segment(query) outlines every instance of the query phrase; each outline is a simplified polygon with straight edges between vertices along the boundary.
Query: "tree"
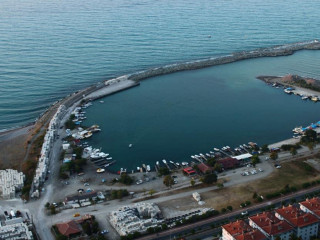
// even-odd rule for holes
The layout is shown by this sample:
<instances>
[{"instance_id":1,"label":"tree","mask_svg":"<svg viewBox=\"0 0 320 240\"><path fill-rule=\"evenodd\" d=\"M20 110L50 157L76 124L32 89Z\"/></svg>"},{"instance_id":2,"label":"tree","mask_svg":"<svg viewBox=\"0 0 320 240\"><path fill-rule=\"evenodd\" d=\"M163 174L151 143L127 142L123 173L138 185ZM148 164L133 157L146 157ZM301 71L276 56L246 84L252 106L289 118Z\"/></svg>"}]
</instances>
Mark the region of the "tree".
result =
<instances>
[{"instance_id":1,"label":"tree","mask_svg":"<svg viewBox=\"0 0 320 240\"><path fill-rule=\"evenodd\" d=\"M150 197L151 196L155 193L157 192L153 189L150 189L149 192Z\"/></svg>"},{"instance_id":2,"label":"tree","mask_svg":"<svg viewBox=\"0 0 320 240\"><path fill-rule=\"evenodd\" d=\"M309 142L307 145L310 151L312 151L314 148L314 143L313 142Z\"/></svg>"},{"instance_id":3,"label":"tree","mask_svg":"<svg viewBox=\"0 0 320 240\"><path fill-rule=\"evenodd\" d=\"M56 214L56 210L54 205L51 205L50 208L50 212L52 215Z\"/></svg>"},{"instance_id":4,"label":"tree","mask_svg":"<svg viewBox=\"0 0 320 240\"><path fill-rule=\"evenodd\" d=\"M260 162L259 156L257 155L253 155L251 158L251 163L253 166L253 167L257 166L255 165Z\"/></svg>"},{"instance_id":5,"label":"tree","mask_svg":"<svg viewBox=\"0 0 320 240\"><path fill-rule=\"evenodd\" d=\"M191 178L190 182L191 186L194 186L195 185L195 181L194 178Z\"/></svg>"},{"instance_id":6,"label":"tree","mask_svg":"<svg viewBox=\"0 0 320 240\"><path fill-rule=\"evenodd\" d=\"M261 147L261 151L264 153L269 152L269 149L267 144L265 144Z\"/></svg>"},{"instance_id":7,"label":"tree","mask_svg":"<svg viewBox=\"0 0 320 240\"><path fill-rule=\"evenodd\" d=\"M293 156L297 154L297 152L296 148L293 148L293 146L290 150L290 152L292 155Z\"/></svg>"},{"instance_id":8,"label":"tree","mask_svg":"<svg viewBox=\"0 0 320 240\"><path fill-rule=\"evenodd\" d=\"M128 175L126 173L122 173L120 177L119 182L127 185L131 185L133 182L134 181L133 178L132 178Z\"/></svg>"},{"instance_id":9,"label":"tree","mask_svg":"<svg viewBox=\"0 0 320 240\"><path fill-rule=\"evenodd\" d=\"M170 174L170 170L168 168L164 167L160 167L158 171L159 175L161 176L165 175L169 175Z\"/></svg>"},{"instance_id":10,"label":"tree","mask_svg":"<svg viewBox=\"0 0 320 240\"><path fill-rule=\"evenodd\" d=\"M278 157L278 153L274 151L270 153L270 157L272 160L276 160Z\"/></svg>"},{"instance_id":11,"label":"tree","mask_svg":"<svg viewBox=\"0 0 320 240\"><path fill-rule=\"evenodd\" d=\"M222 165L218 163L215 163L215 164L213 168L214 171L221 172L222 170Z\"/></svg>"},{"instance_id":12,"label":"tree","mask_svg":"<svg viewBox=\"0 0 320 240\"><path fill-rule=\"evenodd\" d=\"M50 206L50 203L48 201L45 205L45 206L48 210Z\"/></svg>"},{"instance_id":13,"label":"tree","mask_svg":"<svg viewBox=\"0 0 320 240\"><path fill-rule=\"evenodd\" d=\"M168 176L165 176L163 181L164 185L167 185L165 186L172 188L170 187L174 184L174 180L170 175L166 175Z\"/></svg>"},{"instance_id":14,"label":"tree","mask_svg":"<svg viewBox=\"0 0 320 240\"><path fill-rule=\"evenodd\" d=\"M211 184L217 181L217 175L214 173L210 173L212 174L207 174L201 179L203 183L207 184Z\"/></svg>"},{"instance_id":15,"label":"tree","mask_svg":"<svg viewBox=\"0 0 320 240\"><path fill-rule=\"evenodd\" d=\"M214 158L210 158L207 160L207 164L212 167L216 164L216 160Z\"/></svg>"}]
</instances>

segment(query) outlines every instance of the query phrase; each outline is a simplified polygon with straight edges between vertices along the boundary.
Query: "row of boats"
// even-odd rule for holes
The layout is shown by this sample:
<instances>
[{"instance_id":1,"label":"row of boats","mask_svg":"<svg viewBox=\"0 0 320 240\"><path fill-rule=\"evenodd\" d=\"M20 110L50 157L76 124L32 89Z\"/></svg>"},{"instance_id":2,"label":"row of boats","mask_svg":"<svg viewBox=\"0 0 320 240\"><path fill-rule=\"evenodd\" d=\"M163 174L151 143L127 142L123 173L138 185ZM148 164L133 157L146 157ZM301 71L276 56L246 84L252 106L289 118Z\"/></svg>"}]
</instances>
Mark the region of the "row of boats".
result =
<instances>
[{"instance_id":1,"label":"row of boats","mask_svg":"<svg viewBox=\"0 0 320 240\"><path fill-rule=\"evenodd\" d=\"M318 96L314 95L313 96L311 95L307 95L301 94L294 90L296 89L292 87L286 87L281 84L275 83L274 84L273 82L272 87L279 88L280 86L284 88L284 92L288 94L293 94L301 97L302 100L306 100L310 99L312 101L316 102L320 101L320 98Z\"/></svg>"},{"instance_id":2,"label":"row of boats","mask_svg":"<svg viewBox=\"0 0 320 240\"><path fill-rule=\"evenodd\" d=\"M318 123L313 123L306 127L301 127L303 126L296 127L292 130L294 133L295 134L303 134L306 130L310 129L312 130L317 128L320 127L320 121L316 122Z\"/></svg>"}]
</instances>

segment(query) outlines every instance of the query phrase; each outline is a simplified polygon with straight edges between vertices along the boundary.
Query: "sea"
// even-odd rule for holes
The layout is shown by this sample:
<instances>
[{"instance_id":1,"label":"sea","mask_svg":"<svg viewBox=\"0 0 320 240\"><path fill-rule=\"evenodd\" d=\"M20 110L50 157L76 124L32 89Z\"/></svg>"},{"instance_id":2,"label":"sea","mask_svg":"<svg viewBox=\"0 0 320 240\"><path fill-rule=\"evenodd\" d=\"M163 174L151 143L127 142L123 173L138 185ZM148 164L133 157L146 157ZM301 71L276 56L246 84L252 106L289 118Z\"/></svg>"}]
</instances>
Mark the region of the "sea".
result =
<instances>
[{"instance_id":1,"label":"sea","mask_svg":"<svg viewBox=\"0 0 320 240\"><path fill-rule=\"evenodd\" d=\"M318 0L303 1L299 0L213 0L190 1L186 0L162 0L158 1L144 0L93 0L89 1L69 0L1 0L0 8L0 131L24 125L33 121L54 102L77 90L114 77L162 65L225 55L234 52L315 39L319 38L320 27L318 19L320 4ZM302 51L288 57L255 59L196 71L182 72L145 80L140 87L126 91L105 99L105 104L95 104L88 112L88 123L95 122L102 126L104 132L93 137L91 142L114 154L119 162L150 163L156 159L167 158L180 161L192 152L204 151L213 145L238 144L252 140L260 143L277 141L289 135L288 131L293 127L319 120L317 116L318 105L302 102L297 98L287 96L255 79L256 74L285 74L290 73L319 78L319 53L315 51ZM129 143L135 144L130 153L126 147Z\"/></svg>"}]
</instances>

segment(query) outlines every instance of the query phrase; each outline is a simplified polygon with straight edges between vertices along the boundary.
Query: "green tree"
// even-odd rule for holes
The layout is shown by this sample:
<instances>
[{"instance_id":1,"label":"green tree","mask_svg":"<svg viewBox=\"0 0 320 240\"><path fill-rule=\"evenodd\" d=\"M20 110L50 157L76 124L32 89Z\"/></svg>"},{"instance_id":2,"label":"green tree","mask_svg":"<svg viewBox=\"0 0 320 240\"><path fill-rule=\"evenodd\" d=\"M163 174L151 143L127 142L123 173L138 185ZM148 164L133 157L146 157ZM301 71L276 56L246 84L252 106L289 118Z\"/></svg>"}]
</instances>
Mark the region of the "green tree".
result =
<instances>
[{"instance_id":1,"label":"green tree","mask_svg":"<svg viewBox=\"0 0 320 240\"><path fill-rule=\"evenodd\" d=\"M312 151L314 148L314 143L313 142L309 142L307 145L310 151Z\"/></svg>"},{"instance_id":2,"label":"green tree","mask_svg":"<svg viewBox=\"0 0 320 240\"><path fill-rule=\"evenodd\" d=\"M216 160L214 158L210 158L207 160L207 164L212 167L216 164Z\"/></svg>"},{"instance_id":3,"label":"green tree","mask_svg":"<svg viewBox=\"0 0 320 240\"><path fill-rule=\"evenodd\" d=\"M168 168L164 167L160 167L158 171L158 174L161 176L169 175L170 174L170 170Z\"/></svg>"},{"instance_id":4,"label":"green tree","mask_svg":"<svg viewBox=\"0 0 320 240\"><path fill-rule=\"evenodd\" d=\"M48 210L50 206L50 203L48 201L45 205L45 206Z\"/></svg>"},{"instance_id":5,"label":"green tree","mask_svg":"<svg viewBox=\"0 0 320 240\"><path fill-rule=\"evenodd\" d=\"M121 175L119 181L119 182L127 185L131 185L133 182L134 181L133 178L131 178L128 174L124 173L122 174Z\"/></svg>"},{"instance_id":6,"label":"green tree","mask_svg":"<svg viewBox=\"0 0 320 240\"><path fill-rule=\"evenodd\" d=\"M278 157L278 153L274 151L270 153L270 157L272 160L276 160Z\"/></svg>"},{"instance_id":7,"label":"green tree","mask_svg":"<svg viewBox=\"0 0 320 240\"><path fill-rule=\"evenodd\" d=\"M257 155L253 155L251 158L251 163L253 166L253 167L257 166L255 165L260 162L259 156Z\"/></svg>"},{"instance_id":8,"label":"green tree","mask_svg":"<svg viewBox=\"0 0 320 240\"><path fill-rule=\"evenodd\" d=\"M293 156L297 154L297 152L296 148L293 148L293 146L290 150L290 152L292 155Z\"/></svg>"},{"instance_id":9,"label":"green tree","mask_svg":"<svg viewBox=\"0 0 320 240\"><path fill-rule=\"evenodd\" d=\"M174 184L174 180L170 175L166 175L168 176L165 176L163 181L164 185L167 185L165 186L172 188L170 187Z\"/></svg>"},{"instance_id":10,"label":"green tree","mask_svg":"<svg viewBox=\"0 0 320 240\"><path fill-rule=\"evenodd\" d=\"M209 174L203 175L205 176L201 179L203 183L207 184L211 184L216 182L217 180L217 175L214 173Z\"/></svg>"},{"instance_id":11,"label":"green tree","mask_svg":"<svg viewBox=\"0 0 320 240\"><path fill-rule=\"evenodd\" d=\"M195 181L194 178L191 178L190 182L191 186L194 186L195 185Z\"/></svg>"},{"instance_id":12,"label":"green tree","mask_svg":"<svg viewBox=\"0 0 320 240\"><path fill-rule=\"evenodd\" d=\"M155 193L157 192L153 189L150 189L148 193L149 193L150 197L151 196Z\"/></svg>"},{"instance_id":13,"label":"green tree","mask_svg":"<svg viewBox=\"0 0 320 240\"><path fill-rule=\"evenodd\" d=\"M265 144L261 147L261 151L264 153L269 152L269 149L267 144Z\"/></svg>"},{"instance_id":14,"label":"green tree","mask_svg":"<svg viewBox=\"0 0 320 240\"><path fill-rule=\"evenodd\" d=\"M218 163L215 163L215 164L213 168L214 171L221 172L222 170L222 165Z\"/></svg>"}]
</instances>

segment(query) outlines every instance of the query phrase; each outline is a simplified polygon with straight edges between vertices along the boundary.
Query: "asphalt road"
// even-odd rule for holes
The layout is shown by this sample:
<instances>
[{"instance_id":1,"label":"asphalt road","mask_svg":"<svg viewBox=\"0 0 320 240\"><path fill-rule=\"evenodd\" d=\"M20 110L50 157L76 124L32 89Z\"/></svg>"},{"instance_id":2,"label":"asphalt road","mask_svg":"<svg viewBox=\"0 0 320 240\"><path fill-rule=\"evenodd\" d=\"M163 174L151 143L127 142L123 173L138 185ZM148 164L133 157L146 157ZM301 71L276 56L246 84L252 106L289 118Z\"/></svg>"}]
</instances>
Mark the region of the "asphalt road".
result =
<instances>
[{"instance_id":1,"label":"asphalt road","mask_svg":"<svg viewBox=\"0 0 320 240\"><path fill-rule=\"evenodd\" d=\"M304 190L291 194L272 200L243 209L218 216L209 218L195 223L189 224L179 227L174 228L167 231L138 238L140 240L148 240L157 239L161 240L164 239L168 239L176 237L177 238L179 234L183 235L185 233L189 233L192 229L209 227L213 224L217 224L219 222L228 220L229 221L234 221L237 217L241 216L241 212L248 211L249 216L254 215L259 212L263 209L271 205L275 205L275 207L280 207L284 202L293 198L299 199L297 201L303 200L305 195L312 192L320 190L320 185L315 187ZM212 231L207 231L204 235L201 233L193 235L190 239L194 239L194 237L199 237L203 238L211 236L217 231L213 228Z\"/></svg>"}]
</instances>

